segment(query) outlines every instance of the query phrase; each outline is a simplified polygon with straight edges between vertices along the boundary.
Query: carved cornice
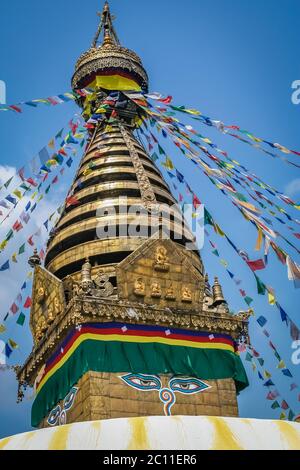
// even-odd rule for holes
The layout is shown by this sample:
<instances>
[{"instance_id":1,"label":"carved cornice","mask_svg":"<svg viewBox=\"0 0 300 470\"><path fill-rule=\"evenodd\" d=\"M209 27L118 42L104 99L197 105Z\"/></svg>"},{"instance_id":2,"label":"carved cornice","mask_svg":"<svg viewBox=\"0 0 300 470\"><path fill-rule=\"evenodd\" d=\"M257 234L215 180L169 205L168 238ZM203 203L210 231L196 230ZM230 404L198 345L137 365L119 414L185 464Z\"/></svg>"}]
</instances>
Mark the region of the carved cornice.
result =
<instances>
[{"instance_id":1,"label":"carved cornice","mask_svg":"<svg viewBox=\"0 0 300 470\"><path fill-rule=\"evenodd\" d=\"M241 315L231 316L227 313L203 312L200 308L189 313L185 310L166 308L158 308L143 304L123 301L115 299L101 299L94 297L75 297L70 302L65 312L57 318L42 340L34 349L24 365L18 373L19 383L32 385L38 370L49 358L54 350L70 329L87 322L106 322L111 321L131 323L137 323L175 327L200 331L208 331L229 334L237 341L241 338L248 340L248 320L249 314L241 313Z\"/></svg>"}]
</instances>

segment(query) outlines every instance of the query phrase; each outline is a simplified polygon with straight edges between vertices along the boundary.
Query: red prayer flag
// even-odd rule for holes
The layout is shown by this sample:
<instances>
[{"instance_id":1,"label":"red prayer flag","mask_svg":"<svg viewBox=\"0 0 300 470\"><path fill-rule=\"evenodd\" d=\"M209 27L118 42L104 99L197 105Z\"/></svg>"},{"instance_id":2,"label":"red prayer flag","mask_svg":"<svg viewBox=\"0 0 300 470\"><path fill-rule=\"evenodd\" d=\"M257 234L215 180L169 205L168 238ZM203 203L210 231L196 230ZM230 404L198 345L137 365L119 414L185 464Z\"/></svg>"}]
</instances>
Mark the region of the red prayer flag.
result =
<instances>
[{"instance_id":1,"label":"red prayer flag","mask_svg":"<svg viewBox=\"0 0 300 470\"><path fill-rule=\"evenodd\" d=\"M26 179L26 181L30 184L35 187L37 186L37 183L32 179L34 178L29 177L31 178Z\"/></svg>"},{"instance_id":2,"label":"red prayer flag","mask_svg":"<svg viewBox=\"0 0 300 470\"><path fill-rule=\"evenodd\" d=\"M19 113L23 113L22 112L21 108L18 107L14 105L11 105L8 107Z\"/></svg>"},{"instance_id":3,"label":"red prayer flag","mask_svg":"<svg viewBox=\"0 0 300 470\"><path fill-rule=\"evenodd\" d=\"M67 196L66 203L66 207L67 207L79 204L79 201L76 196L69 196L68 198Z\"/></svg>"},{"instance_id":4,"label":"red prayer flag","mask_svg":"<svg viewBox=\"0 0 300 470\"><path fill-rule=\"evenodd\" d=\"M193 205L196 210L198 206L201 205L201 201L199 200L195 194L194 193L193 200Z\"/></svg>"},{"instance_id":5,"label":"red prayer flag","mask_svg":"<svg viewBox=\"0 0 300 470\"><path fill-rule=\"evenodd\" d=\"M17 220L14 224L12 228L13 228L14 231L19 232L23 227L23 225Z\"/></svg>"},{"instance_id":6,"label":"red prayer flag","mask_svg":"<svg viewBox=\"0 0 300 470\"><path fill-rule=\"evenodd\" d=\"M52 97L48 97L47 100L53 105L58 105L58 102L54 99Z\"/></svg>"},{"instance_id":7,"label":"red prayer flag","mask_svg":"<svg viewBox=\"0 0 300 470\"><path fill-rule=\"evenodd\" d=\"M285 400L283 400L281 406L282 409L286 410L290 407L289 406Z\"/></svg>"},{"instance_id":8,"label":"red prayer flag","mask_svg":"<svg viewBox=\"0 0 300 470\"><path fill-rule=\"evenodd\" d=\"M25 302L23 307L26 308L30 308L32 304L31 297L28 296Z\"/></svg>"},{"instance_id":9,"label":"red prayer flag","mask_svg":"<svg viewBox=\"0 0 300 470\"><path fill-rule=\"evenodd\" d=\"M254 261L246 260L246 262L252 271L254 271L261 270L265 268L265 264L263 260L264 259L259 259Z\"/></svg>"},{"instance_id":10,"label":"red prayer flag","mask_svg":"<svg viewBox=\"0 0 300 470\"><path fill-rule=\"evenodd\" d=\"M16 314L17 313L19 309L17 305L16 305L14 302L10 308L11 312L14 314Z\"/></svg>"},{"instance_id":11,"label":"red prayer flag","mask_svg":"<svg viewBox=\"0 0 300 470\"><path fill-rule=\"evenodd\" d=\"M60 154L64 156L67 156L67 154L63 148L62 148L57 152Z\"/></svg>"},{"instance_id":12,"label":"red prayer flag","mask_svg":"<svg viewBox=\"0 0 300 470\"><path fill-rule=\"evenodd\" d=\"M28 241L28 243L32 246L34 246L34 243L32 239L33 237L33 235L29 237L27 241Z\"/></svg>"},{"instance_id":13,"label":"red prayer flag","mask_svg":"<svg viewBox=\"0 0 300 470\"><path fill-rule=\"evenodd\" d=\"M158 100L161 102L166 104L170 104L172 102L173 98L172 96L167 96L166 98L160 99Z\"/></svg>"}]
</instances>

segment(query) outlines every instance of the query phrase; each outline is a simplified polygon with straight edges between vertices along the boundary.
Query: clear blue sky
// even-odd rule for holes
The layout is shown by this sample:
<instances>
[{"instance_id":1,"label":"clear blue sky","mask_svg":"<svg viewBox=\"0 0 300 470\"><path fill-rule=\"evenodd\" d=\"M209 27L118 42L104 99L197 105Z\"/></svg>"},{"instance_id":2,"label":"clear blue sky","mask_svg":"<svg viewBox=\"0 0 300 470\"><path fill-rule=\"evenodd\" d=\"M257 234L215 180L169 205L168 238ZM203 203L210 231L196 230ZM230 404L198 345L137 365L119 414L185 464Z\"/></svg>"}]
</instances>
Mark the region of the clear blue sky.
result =
<instances>
[{"instance_id":1,"label":"clear blue sky","mask_svg":"<svg viewBox=\"0 0 300 470\"><path fill-rule=\"evenodd\" d=\"M116 26L122 44L133 49L141 56L149 74L151 90L174 95L174 103L197 107L205 114L232 124L238 124L257 135L285 145L300 151L300 107L291 103L291 83L300 77L299 63L300 49L300 4L298 0L275 1L271 0L218 0L208 2L203 0L166 1L111 0L111 11L117 15ZM7 87L7 101L11 103L58 94L70 89L70 81L78 56L89 47L97 25L96 11L102 9L103 1L54 0L50 2L15 0L1 4L0 54L0 80L5 80ZM22 115L0 113L1 157L0 177L5 177L5 165L19 168L37 153L61 127L65 125L76 111L75 105L71 103L55 107L28 108ZM206 204L219 223L238 246L246 249L253 260L258 256L254 251L256 232L238 213L221 193L217 191L201 173L175 152L172 156L180 171L184 173L200 199ZM294 181L293 199L300 200L298 169L288 166L200 124L198 129L209 136L233 158L237 159L279 190L286 191L290 182ZM262 314L268 318L267 330L288 366L300 384L300 366L293 366L290 361L292 350L288 330L280 321L278 311L268 305L265 298L257 298L253 278L242 262L222 239L212 236L219 247L221 257L227 259L230 270L243 280L243 287L255 301L253 305L257 315ZM0 372L0 437L30 429L30 411L31 401L28 397L21 405L16 405L16 381L11 373ZM275 288L278 300L299 326L299 293L287 279L286 269L272 255L267 269L261 272L262 280ZM289 393L289 381L276 369L277 361L255 321L251 320L252 344L266 360L266 369L271 372L278 389L296 412L300 413L300 404L297 400L297 392ZM270 409L270 402L265 400L267 389L261 386L256 376L249 370L250 387L239 397L240 415L246 417L277 418L280 414ZM8 272L0 273L0 321L16 296L28 269L21 261ZM237 311L246 307L236 288L206 244L201 254L210 277L219 276L231 308ZM21 346L11 359L11 363L22 363L32 347L27 318L26 325L22 330L10 323L10 334ZM35 216L37 224L44 221L48 212L62 201L72 175L71 171L57 192L51 192L48 199L41 204ZM21 234L5 253L10 254L23 243ZM291 210L292 215L299 218L295 211ZM285 235L289 233L279 225ZM36 228L28 227L28 233Z\"/></svg>"}]
</instances>

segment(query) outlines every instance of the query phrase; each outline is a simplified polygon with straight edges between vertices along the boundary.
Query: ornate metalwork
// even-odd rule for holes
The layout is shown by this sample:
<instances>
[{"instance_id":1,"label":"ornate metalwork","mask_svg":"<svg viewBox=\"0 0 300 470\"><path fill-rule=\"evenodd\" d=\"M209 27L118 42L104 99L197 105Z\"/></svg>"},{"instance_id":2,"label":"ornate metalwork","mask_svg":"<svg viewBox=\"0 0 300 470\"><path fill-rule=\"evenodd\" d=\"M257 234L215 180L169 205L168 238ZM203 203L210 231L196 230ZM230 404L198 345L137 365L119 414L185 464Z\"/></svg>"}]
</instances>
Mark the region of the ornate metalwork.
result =
<instances>
[{"instance_id":1,"label":"ornate metalwork","mask_svg":"<svg viewBox=\"0 0 300 470\"><path fill-rule=\"evenodd\" d=\"M159 205L157 202L155 194L151 184L145 170L137 151L133 143L124 126L119 122L119 127L132 160L136 174L142 198L144 205L148 211L159 211Z\"/></svg>"}]
</instances>

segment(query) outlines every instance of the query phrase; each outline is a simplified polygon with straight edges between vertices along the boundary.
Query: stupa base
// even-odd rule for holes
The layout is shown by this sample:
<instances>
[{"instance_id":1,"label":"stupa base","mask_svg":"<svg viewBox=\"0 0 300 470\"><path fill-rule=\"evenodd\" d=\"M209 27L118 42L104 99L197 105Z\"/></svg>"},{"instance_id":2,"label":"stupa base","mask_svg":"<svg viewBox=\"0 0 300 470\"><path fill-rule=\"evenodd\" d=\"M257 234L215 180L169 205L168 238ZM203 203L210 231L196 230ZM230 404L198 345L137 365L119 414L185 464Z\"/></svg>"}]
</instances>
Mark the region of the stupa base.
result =
<instances>
[{"instance_id":1,"label":"stupa base","mask_svg":"<svg viewBox=\"0 0 300 470\"><path fill-rule=\"evenodd\" d=\"M194 416L174 416L170 417L158 416L151 417L125 418L69 424L64 426L49 428L13 436L0 440L0 449L6 450L165 450L300 450L300 423L272 420Z\"/></svg>"}]
</instances>

